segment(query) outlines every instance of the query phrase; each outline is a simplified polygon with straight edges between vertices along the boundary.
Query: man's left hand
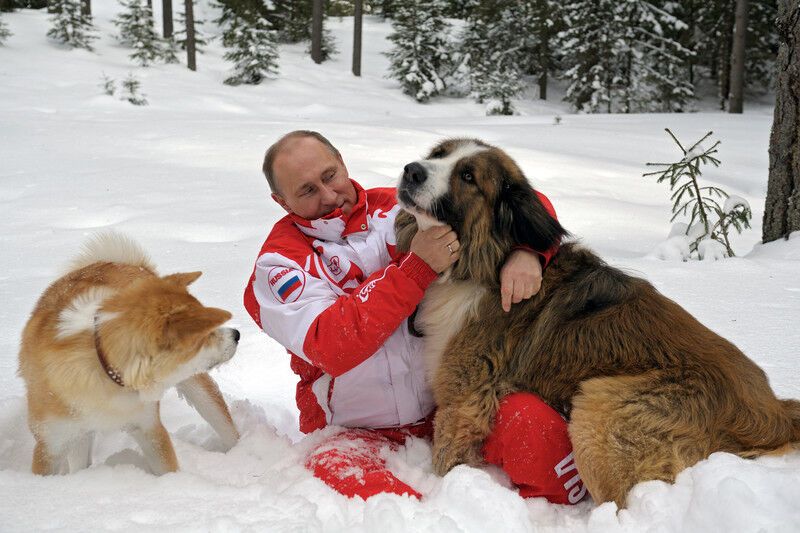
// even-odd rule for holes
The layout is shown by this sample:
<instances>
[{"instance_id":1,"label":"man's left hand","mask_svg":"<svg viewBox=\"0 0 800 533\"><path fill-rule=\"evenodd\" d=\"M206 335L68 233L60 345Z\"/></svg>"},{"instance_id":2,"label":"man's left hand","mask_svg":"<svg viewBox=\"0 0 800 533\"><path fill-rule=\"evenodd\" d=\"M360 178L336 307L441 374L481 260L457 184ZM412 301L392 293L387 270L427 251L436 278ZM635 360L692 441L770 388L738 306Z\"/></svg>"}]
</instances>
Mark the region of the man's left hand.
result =
<instances>
[{"instance_id":1,"label":"man's left hand","mask_svg":"<svg viewBox=\"0 0 800 533\"><path fill-rule=\"evenodd\" d=\"M501 269L500 275L502 308L506 312L510 311L512 303L518 303L533 296L540 290L542 281L542 268L538 254L527 250L519 249L511 252Z\"/></svg>"}]
</instances>

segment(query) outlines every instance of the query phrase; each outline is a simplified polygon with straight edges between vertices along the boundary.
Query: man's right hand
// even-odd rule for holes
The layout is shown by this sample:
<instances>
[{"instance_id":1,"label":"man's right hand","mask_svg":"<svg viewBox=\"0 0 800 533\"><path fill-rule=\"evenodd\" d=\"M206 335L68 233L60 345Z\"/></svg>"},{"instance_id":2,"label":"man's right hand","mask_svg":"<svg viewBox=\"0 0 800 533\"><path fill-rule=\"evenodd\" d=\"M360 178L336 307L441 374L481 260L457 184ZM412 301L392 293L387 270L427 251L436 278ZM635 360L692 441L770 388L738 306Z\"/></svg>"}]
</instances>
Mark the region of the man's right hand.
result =
<instances>
[{"instance_id":1,"label":"man's right hand","mask_svg":"<svg viewBox=\"0 0 800 533\"><path fill-rule=\"evenodd\" d=\"M460 255L460 245L456 234L449 225L431 227L426 230L418 230L410 243L410 251L416 254L436 272L441 273L457 261Z\"/></svg>"}]
</instances>

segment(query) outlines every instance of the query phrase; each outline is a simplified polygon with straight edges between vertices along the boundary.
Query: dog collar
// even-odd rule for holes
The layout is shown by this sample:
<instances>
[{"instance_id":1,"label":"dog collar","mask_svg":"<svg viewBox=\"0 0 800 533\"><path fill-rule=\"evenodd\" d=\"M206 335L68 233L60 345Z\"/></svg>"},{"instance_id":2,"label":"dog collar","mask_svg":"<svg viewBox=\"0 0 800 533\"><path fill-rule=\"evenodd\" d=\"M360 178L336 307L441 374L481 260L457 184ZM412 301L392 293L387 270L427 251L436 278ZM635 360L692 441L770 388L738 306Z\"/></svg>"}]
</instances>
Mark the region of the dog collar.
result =
<instances>
[{"instance_id":1,"label":"dog collar","mask_svg":"<svg viewBox=\"0 0 800 533\"><path fill-rule=\"evenodd\" d=\"M98 316L95 314L94 321L94 330L93 332L95 349L100 363L104 371L109 378L119 386L123 387L125 386L120 372L109 364L101 345L101 342L98 330Z\"/></svg>"}]
</instances>

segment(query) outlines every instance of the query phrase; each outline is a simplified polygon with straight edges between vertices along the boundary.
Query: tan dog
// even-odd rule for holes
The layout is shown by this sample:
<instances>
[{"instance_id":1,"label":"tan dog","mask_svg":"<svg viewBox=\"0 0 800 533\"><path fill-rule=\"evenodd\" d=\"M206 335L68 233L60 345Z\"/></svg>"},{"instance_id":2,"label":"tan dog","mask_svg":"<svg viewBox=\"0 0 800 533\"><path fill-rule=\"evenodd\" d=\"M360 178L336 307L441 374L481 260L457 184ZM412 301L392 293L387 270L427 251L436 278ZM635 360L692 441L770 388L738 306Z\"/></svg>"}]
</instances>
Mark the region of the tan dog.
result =
<instances>
[{"instance_id":1,"label":"tan dog","mask_svg":"<svg viewBox=\"0 0 800 533\"><path fill-rule=\"evenodd\" d=\"M204 307L187 292L187 286L201 275L200 271L159 277L144 251L137 244L118 234L106 232L88 243L83 254L74 261L69 272L52 284L40 298L24 330L21 343L19 371L27 386L29 426L36 439L31 470L38 474L68 473L90 466L93 432L122 429L129 432L138 443L153 474L177 471L178 465L172 443L159 418L159 400L166 389L173 387L216 429L228 449L236 443L239 436L216 383L204 372L234 356L239 336L238 330L218 327L232 316L224 310Z\"/></svg>"},{"instance_id":2,"label":"tan dog","mask_svg":"<svg viewBox=\"0 0 800 533\"><path fill-rule=\"evenodd\" d=\"M548 214L516 164L502 151L479 141L456 139L438 144L425 159L408 165L398 189L399 202L410 212L399 215L396 222L398 249L407 250L418 224L447 223L458 233L462 256L447 275L428 289L416 317L416 327L426 335L426 352L438 411L435 418L434 471L442 475L459 463L480 463L479 447L490 431L500 398L514 391L534 392L570 419L569 427L577 468L596 503L613 500L623 507L629 489L641 481L656 479L672 482L680 471L719 450L748 458L789 451L800 439L800 401L776 399L764 372L732 344L715 334L645 281L608 266L593 253L575 244L563 244L545 271L540 293L504 312L500 306L498 274L500 266L514 246L526 245L543 252L567 234Z\"/></svg>"}]
</instances>

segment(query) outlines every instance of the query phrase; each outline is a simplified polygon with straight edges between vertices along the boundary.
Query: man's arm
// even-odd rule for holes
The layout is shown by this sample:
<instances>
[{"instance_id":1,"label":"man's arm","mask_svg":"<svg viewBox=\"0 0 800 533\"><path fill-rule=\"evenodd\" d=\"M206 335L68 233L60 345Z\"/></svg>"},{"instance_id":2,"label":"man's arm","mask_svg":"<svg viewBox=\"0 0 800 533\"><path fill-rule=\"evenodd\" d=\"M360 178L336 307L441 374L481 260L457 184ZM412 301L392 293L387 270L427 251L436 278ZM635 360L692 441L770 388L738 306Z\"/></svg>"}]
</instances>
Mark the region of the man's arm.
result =
<instances>
[{"instance_id":1,"label":"man's arm","mask_svg":"<svg viewBox=\"0 0 800 533\"><path fill-rule=\"evenodd\" d=\"M292 352L329 374L337 376L355 367L373 354L414 310L421 300L425 290L441 271L457 260L459 254L449 252L447 245L458 247L455 235L448 227L437 227L417 234L412 242L411 251L370 276L350 293L338 292L326 282L311 275L297 263L276 252L266 252L260 256L245 292L245 307L265 332Z\"/></svg>"},{"instance_id":2,"label":"man's arm","mask_svg":"<svg viewBox=\"0 0 800 533\"><path fill-rule=\"evenodd\" d=\"M504 311L509 312L512 304L529 298L538 293L541 286L543 270L558 250L559 244L555 245L544 252L537 252L525 246L520 246L510 253L500 271L501 295L501 304ZM554 208L548 198L540 192L535 191L538 198L551 216L555 219L557 218Z\"/></svg>"},{"instance_id":3,"label":"man's arm","mask_svg":"<svg viewBox=\"0 0 800 533\"><path fill-rule=\"evenodd\" d=\"M355 367L373 354L413 311L421 300L425 289L438 275L425 262L413 253L406 254L383 269L375 272L349 294L337 294L328 283L307 273L296 264L275 253L266 253L257 260L254 275L245 293L246 308L267 334L295 354L335 377ZM248 292L257 305L257 317L253 304L247 305Z\"/></svg>"}]
</instances>

